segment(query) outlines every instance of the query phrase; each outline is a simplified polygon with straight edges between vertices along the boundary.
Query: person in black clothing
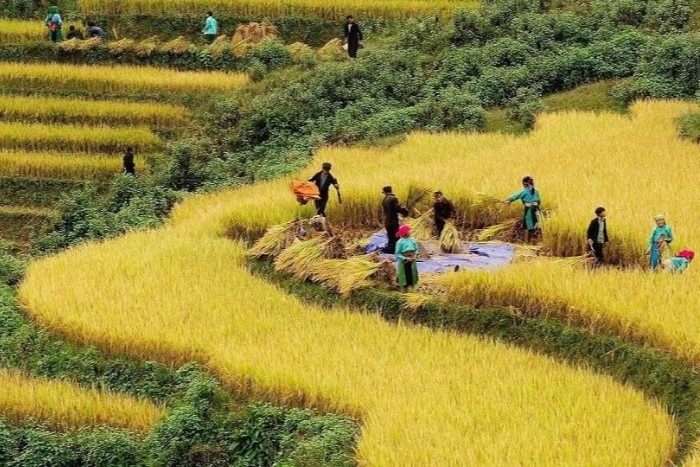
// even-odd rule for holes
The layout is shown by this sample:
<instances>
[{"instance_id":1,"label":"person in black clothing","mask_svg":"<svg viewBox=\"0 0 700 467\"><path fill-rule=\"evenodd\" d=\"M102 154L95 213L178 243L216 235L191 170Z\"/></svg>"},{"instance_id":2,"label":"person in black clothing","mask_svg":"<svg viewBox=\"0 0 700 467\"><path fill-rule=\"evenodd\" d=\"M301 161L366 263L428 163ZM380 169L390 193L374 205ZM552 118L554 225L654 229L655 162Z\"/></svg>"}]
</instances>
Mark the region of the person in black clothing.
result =
<instances>
[{"instance_id":1,"label":"person in black clothing","mask_svg":"<svg viewBox=\"0 0 700 467\"><path fill-rule=\"evenodd\" d=\"M433 209L434 221L437 231L437 236L440 237L444 228L446 221L453 217L455 213L454 205L445 197L441 191L436 191L434 194L434 200Z\"/></svg>"},{"instance_id":2,"label":"person in black clothing","mask_svg":"<svg viewBox=\"0 0 700 467\"><path fill-rule=\"evenodd\" d=\"M599 207L594 211L597 217L590 222L587 232L587 240L588 244L593 251L599 265L603 263L604 259L604 245L609 242L606 218L606 211L604 207Z\"/></svg>"},{"instance_id":3,"label":"person in black clothing","mask_svg":"<svg viewBox=\"0 0 700 467\"><path fill-rule=\"evenodd\" d=\"M339 202L341 202L338 180L330 173L332 166L329 162L322 163L322 170L308 180L310 182L314 182L319 189L320 195L320 199L315 201L315 205L318 215L326 217L325 210L329 197L329 192L330 186L334 186L334 187L338 193Z\"/></svg>"},{"instance_id":4,"label":"person in black clothing","mask_svg":"<svg viewBox=\"0 0 700 467\"><path fill-rule=\"evenodd\" d=\"M382 206L384 215L384 221L388 239L388 243L383 252L394 255L397 241L397 235L399 228L399 214L406 216L410 213L406 208L401 205L398 199L393 193L391 186L385 186L382 191L384 198L382 202Z\"/></svg>"},{"instance_id":5,"label":"person in black clothing","mask_svg":"<svg viewBox=\"0 0 700 467\"><path fill-rule=\"evenodd\" d=\"M73 39L83 40L84 38L83 32L77 29L76 29L74 25L69 26L69 31L66 37L68 40Z\"/></svg>"},{"instance_id":6,"label":"person in black clothing","mask_svg":"<svg viewBox=\"0 0 700 467\"><path fill-rule=\"evenodd\" d=\"M88 22L88 37L91 38L98 37L103 40L107 41L107 35L105 31L100 27L98 26L93 22Z\"/></svg>"},{"instance_id":7,"label":"person in black clothing","mask_svg":"<svg viewBox=\"0 0 700 467\"><path fill-rule=\"evenodd\" d=\"M123 157L123 173L126 175L130 175L135 176L135 171L134 152L133 148L129 147L126 151Z\"/></svg>"},{"instance_id":8,"label":"person in black clothing","mask_svg":"<svg viewBox=\"0 0 700 467\"><path fill-rule=\"evenodd\" d=\"M352 58L356 58L358 50L362 44L363 37L359 26L354 20L353 16L348 16L344 28L344 36L346 40L348 47L348 55Z\"/></svg>"}]
</instances>

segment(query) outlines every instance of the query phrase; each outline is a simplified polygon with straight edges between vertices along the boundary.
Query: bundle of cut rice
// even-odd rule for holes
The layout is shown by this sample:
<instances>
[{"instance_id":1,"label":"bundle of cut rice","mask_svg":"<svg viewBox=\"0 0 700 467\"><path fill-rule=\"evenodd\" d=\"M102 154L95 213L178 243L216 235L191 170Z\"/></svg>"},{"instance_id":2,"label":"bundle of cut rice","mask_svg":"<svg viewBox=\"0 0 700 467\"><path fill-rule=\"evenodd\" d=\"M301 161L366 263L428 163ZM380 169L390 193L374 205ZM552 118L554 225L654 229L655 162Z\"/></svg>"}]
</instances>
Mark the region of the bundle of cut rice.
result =
<instances>
[{"instance_id":1,"label":"bundle of cut rice","mask_svg":"<svg viewBox=\"0 0 700 467\"><path fill-rule=\"evenodd\" d=\"M430 189L423 187L414 185L410 185L406 199L405 206L409 211L411 213L417 213L424 212L430 209L429 202Z\"/></svg>"},{"instance_id":2,"label":"bundle of cut rice","mask_svg":"<svg viewBox=\"0 0 700 467\"><path fill-rule=\"evenodd\" d=\"M277 37L279 32L276 26L266 22L261 23L253 22L246 25L238 26L232 38L232 43L238 43L244 41L254 44L259 43L266 39L273 39Z\"/></svg>"},{"instance_id":3,"label":"bundle of cut rice","mask_svg":"<svg viewBox=\"0 0 700 467\"><path fill-rule=\"evenodd\" d=\"M166 43L161 46L161 51L175 55L183 55L188 51L190 44L188 40L182 36L180 36Z\"/></svg>"},{"instance_id":4,"label":"bundle of cut rice","mask_svg":"<svg viewBox=\"0 0 700 467\"><path fill-rule=\"evenodd\" d=\"M274 226L267 229L266 233L246 252L247 257L258 258L269 256L274 257L278 255L285 249L292 245L295 239L300 226L298 222L291 222Z\"/></svg>"},{"instance_id":5,"label":"bundle of cut rice","mask_svg":"<svg viewBox=\"0 0 700 467\"><path fill-rule=\"evenodd\" d=\"M432 208L418 217L406 220L406 224L411 228L411 235L420 242L424 241L428 241L433 238L433 235L435 227Z\"/></svg>"},{"instance_id":6,"label":"bundle of cut rice","mask_svg":"<svg viewBox=\"0 0 700 467\"><path fill-rule=\"evenodd\" d=\"M340 61L345 60L347 56L343 48L341 40L337 38L333 38L320 49L318 51L318 55L321 60L330 61Z\"/></svg>"},{"instance_id":7,"label":"bundle of cut rice","mask_svg":"<svg viewBox=\"0 0 700 467\"><path fill-rule=\"evenodd\" d=\"M430 300L430 296L420 293L415 293L407 293L402 296L403 301L402 306L403 308L412 312L417 312Z\"/></svg>"},{"instance_id":8,"label":"bundle of cut rice","mask_svg":"<svg viewBox=\"0 0 700 467\"><path fill-rule=\"evenodd\" d=\"M301 279L306 280L311 278L315 267L317 267L319 262L323 260L323 256L324 244L326 240L322 237L317 237L310 240L298 242L283 250L277 257L275 264L275 269L281 271L292 274Z\"/></svg>"},{"instance_id":9,"label":"bundle of cut rice","mask_svg":"<svg viewBox=\"0 0 700 467\"><path fill-rule=\"evenodd\" d=\"M136 55L143 58L151 56L153 52L157 49L160 43L160 38L157 36L153 36L143 40L138 44L134 48Z\"/></svg>"},{"instance_id":10,"label":"bundle of cut rice","mask_svg":"<svg viewBox=\"0 0 700 467\"><path fill-rule=\"evenodd\" d=\"M64 52L73 52L79 50L80 42L83 42L79 40L74 38L69 40L63 41L59 43L59 49Z\"/></svg>"},{"instance_id":11,"label":"bundle of cut rice","mask_svg":"<svg viewBox=\"0 0 700 467\"><path fill-rule=\"evenodd\" d=\"M444 253L458 254L464 252L464 248L460 238L459 232L452 222L446 222L439 240L440 248Z\"/></svg>"},{"instance_id":12,"label":"bundle of cut rice","mask_svg":"<svg viewBox=\"0 0 700 467\"><path fill-rule=\"evenodd\" d=\"M350 259L344 260L328 260L320 262L315 266L313 276L314 280L322 281L331 286L344 296L348 296L353 291L373 285L371 279L380 267L380 263L373 260L367 255L351 257Z\"/></svg>"},{"instance_id":13,"label":"bundle of cut rice","mask_svg":"<svg viewBox=\"0 0 700 467\"><path fill-rule=\"evenodd\" d=\"M211 58L217 59L224 55L231 50L231 45L226 35L219 35L208 48Z\"/></svg>"},{"instance_id":14,"label":"bundle of cut rice","mask_svg":"<svg viewBox=\"0 0 700 467\"><path fill-rule=\"evenodd\" d=\"M108 45L109 53L112 55L121 55L130 51L134 50L136 46L136 42L132 39L125 38L120 40L110 42Z\"/></svg>"},{"instance_id":15,"label":"bundle of cut rice","mask_svg":"<svg viewBox=\"0 0 700 467\"><path fill-rule=\"evenodd\" d=\"M518 218L514 218L487 228L481 231L477 237L478 241L485 241L499 239L506 241L513 241L516 237L518 228L522 220Z\"/></svg>"},{"instance_id":16,"label":"bundle of cut rice","mask_svg":"<svg viewBox=\"0 0 700 467\"><path fill-rule=\"evenodd\" d=\"M346 259L347 257L346 248L342 240L339 236L332 236L328 238L324 244L323 253L323 257L327 259Z\"/></svg>"},{"instance_id":17,"label":"bundle of cut rice","mask_svg":"<svg viewBox=\"0 0 700 467\"><path fill-rule=\"evenodd\" d=\"M396 266L394 262L390 260L381 261L378 255L370 256L370 258L373 262L378 262L379 266L371 278L379 283L392 288L397 287L397 275Z\"/></svg>"}]
</instances>

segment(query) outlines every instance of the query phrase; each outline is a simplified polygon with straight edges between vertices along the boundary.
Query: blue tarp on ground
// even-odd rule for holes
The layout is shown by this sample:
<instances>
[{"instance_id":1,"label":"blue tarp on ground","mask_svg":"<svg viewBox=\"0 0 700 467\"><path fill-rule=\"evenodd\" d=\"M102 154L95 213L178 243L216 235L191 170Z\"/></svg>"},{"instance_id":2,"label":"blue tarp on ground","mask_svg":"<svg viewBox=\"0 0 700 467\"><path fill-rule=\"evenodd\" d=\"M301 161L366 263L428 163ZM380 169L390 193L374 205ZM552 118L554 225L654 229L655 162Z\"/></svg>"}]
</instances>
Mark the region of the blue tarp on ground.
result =
<instances>
[{"instance_id":1,"label":"blue tarp on ground","mask_svg":"<svg viewBox=\"0 0 700 467\"><path fill-rule=\"evenodd\" d=\"M428 260L418 260L417 265L419 273L442 273L459 269L475 270L496 269L510 264L514 255L514 247L509 244L490 243L486 244L473 243L464 245L468 247L469 253L465 254L455 254L431 253ZM365 249L366 254L379 251L387 245L387 235L385 231L374 233ZM381 253L382 259L391 258L395 256Z\"/></svg>"}]
</instances>

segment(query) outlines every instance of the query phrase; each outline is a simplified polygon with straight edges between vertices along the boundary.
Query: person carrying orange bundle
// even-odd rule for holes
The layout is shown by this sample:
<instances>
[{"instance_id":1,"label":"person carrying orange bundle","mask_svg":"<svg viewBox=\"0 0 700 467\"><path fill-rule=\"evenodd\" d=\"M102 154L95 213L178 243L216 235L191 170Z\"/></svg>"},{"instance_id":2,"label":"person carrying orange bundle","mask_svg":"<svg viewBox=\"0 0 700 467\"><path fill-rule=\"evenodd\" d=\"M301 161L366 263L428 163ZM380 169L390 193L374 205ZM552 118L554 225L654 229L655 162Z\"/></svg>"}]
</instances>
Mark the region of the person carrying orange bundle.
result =
<instances>
[{"instance_id":1,"label":"person carrying orange bundle","mask_svg":"<svg viewBox=\"0 0 700 467\"><path fill-rule=\"evenodd\" d=\"M318 216L326 217L325 211L329 198L329 190L332 185L336 189L338 196L338 202L342 204L342 199L340 194L338 181L330 172L332 165L328 162L324 162L322 165L322 170L313 175L308 181L316 184L320 195L318 199L314 200Z\"/></svg>"}]
</instances>

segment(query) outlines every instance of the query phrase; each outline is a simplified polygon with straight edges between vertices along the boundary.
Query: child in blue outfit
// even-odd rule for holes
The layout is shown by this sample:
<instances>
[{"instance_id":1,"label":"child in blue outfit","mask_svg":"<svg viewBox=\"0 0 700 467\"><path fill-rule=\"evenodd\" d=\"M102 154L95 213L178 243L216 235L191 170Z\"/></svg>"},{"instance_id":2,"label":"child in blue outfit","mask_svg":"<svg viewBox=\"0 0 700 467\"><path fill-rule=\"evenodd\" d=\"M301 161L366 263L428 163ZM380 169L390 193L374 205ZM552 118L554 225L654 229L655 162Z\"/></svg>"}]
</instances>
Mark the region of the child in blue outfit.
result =
<instances>
[{"instance_id":1,"label":"child in blue outfit","mask_svg":"<svg viewBox=\"0 0 700 467\"><path fill-rule=\"evenodd\" d=\"M672 229L666 222L664 215L658 215L654 217L656 225L651 234L649 242L648 254L650 254L650 265L652 270L656 270L661 266L663 253L667 252L670 244L673 240L673 234Z\"/></svg>"},{"instance_id":2,"label":"child in blue outfit","mask_svg":"<svg viewBox=\"0 0 700 467\"><path fill-rule=\"evenodd\" d=\"M688 267L694 258L694 252L691 250L683 250L674 257L667 260L663 262L662 267L665 272L673 274L682 274Z\"/></svg>"}]
</instances>

